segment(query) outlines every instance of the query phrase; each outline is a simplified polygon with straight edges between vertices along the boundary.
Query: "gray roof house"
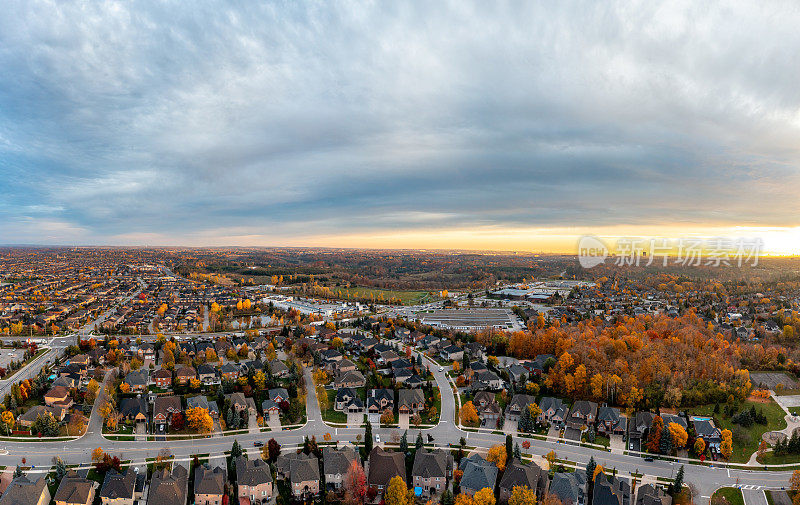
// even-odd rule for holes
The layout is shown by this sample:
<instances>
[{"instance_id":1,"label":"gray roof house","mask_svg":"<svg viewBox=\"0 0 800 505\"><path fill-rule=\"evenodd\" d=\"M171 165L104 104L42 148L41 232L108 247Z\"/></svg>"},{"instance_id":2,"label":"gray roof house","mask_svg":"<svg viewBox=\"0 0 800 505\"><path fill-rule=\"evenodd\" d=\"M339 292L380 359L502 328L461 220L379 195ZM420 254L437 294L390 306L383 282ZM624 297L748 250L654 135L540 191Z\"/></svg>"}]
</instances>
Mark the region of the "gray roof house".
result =
<instances>
[{"instance_id":1,"label":"gray roof house","mask_svg":"<svg viewBox=\"0 0 800 505\"><path fill-rule=\"evenodd\" d=\"M49 505L51 498L44 474L35 480L23 475L13 480L8 486L0 499L0 505Z\"/></svg>"},{"instance_id":2,"label":"gray roof house","mask_svg":"<svg viewBox=\"0 0 800 505\"><path fill-rule=\"evenodd\" d=\"M486 487L494 490L498 473L498 468L492 463L487 461L477 453L462 459L459 468L463 473L460 483L461 492L471 495Z\"/></svg>"},{"instance_id":3,"label":"gray roof house","mask_svg":"<svg viewBox=\"0 0 800 505\"><path fill-rule=\"evenodd\" d=\"M549 487L549 492L559 498L564 505L584 505L586 502L586 492L587 484L585 472L577 471L575 472L559 472L554 474L552 481Z\"/></svg>"},{"instance_id":4,"label":"gray roof house","mask_svg":"<svg viewBox=\"0 0 800 505\"><path fill-rule=\"evenodd\" d=\"M449 481L452 477L453 469L453 457L450 453L440 449L431 451L423 450L418 451L415 456L412 472L412 482L415 489L420 488L421 496L426 497L430 497L439 494L445 490Z\"/></svg>"}]
</instances>

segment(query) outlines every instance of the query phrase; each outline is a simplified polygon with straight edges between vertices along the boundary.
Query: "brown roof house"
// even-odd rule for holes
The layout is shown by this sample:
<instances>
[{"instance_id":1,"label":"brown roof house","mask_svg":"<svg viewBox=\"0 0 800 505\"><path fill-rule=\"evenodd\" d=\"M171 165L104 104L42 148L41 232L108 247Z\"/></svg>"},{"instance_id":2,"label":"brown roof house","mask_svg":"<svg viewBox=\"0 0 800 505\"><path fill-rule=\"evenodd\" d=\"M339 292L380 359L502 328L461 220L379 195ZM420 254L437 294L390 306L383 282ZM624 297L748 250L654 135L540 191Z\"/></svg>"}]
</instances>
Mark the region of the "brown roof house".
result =
<instances>
[{"instance_id":1,"label":"brown roof house","mask_svg":"<svg viewBox=\"0 0 800 505\"><path fill-rule=\"evenodd\" d=\"M387 486L392 477L399 476L407 483L404 455L399 452L388 452L379 447L374 447L369 456L369 465L368 486L377 488L382 493Z\"/></svg>"},{"instance_id":2,"label":"brown roof house","mask_svg":"<svg viewBox=\"0 0 800 505\"><path fill-rule=\"evenodd\" d=\"M11 482L0 499L0 505L49 505L51 498L44 474L34 481L26 476L22 475Z\"/></svg>"},{"instance_id":3,"label":"brown roof house","mask_svg":"<svg viewBox=\"0 0 800 505\"><path fill-rule=\"evenodd\" d=\"M236 468L238 491L238 496L241 504L243 497L251 504L262 503L266 503L272 498L274 486L273 480L269 465L261 459L257 459L251 460L244 457L239 457L236 461Z\"/></svg>"},{"instance_id":4,"label":"brown roof house","mask_svg":"<svg viewBox=\"0 0 800 505\"><path fill-rule=\"evenodd\" d=\"M176 466L172 472L166 469L158 470L154 472L152 477L147 501L148 505L186 505L188 492L188 472L184 466Z\"/></svg>"},{"instance_id":5,"label":"brown roof house","mask_svg":"<svg viewBox=\"0 0 800 505\"><path fill-rule=\"evenodd\" d=\"M89 480L79 477L74 470L66 474L62 480L55 494L54 499L56 505L91 505L95 496L94 481Z\"/></svg>"},{"instance_id":6,"label":"brown roof house","mask_svg":"<svg viewBox=\"0 0 800 505\"><path fill-rule=\"evenodd\" d=\"M226 475L225 469L219 467L211 468L202 465L195 468L194 485L195 505L221 505L225 493Z\"/></svg>"},{"instance_id":7,"label":"brown roof house","mask_svg":"<svg viewBox=\"0 0 800 505\"><path fill-rule=\"evenodd\" d=\"M162 433L165 432L172 419L172 416L176 413L182 412L181 398L177 396L171 395L169 396L160 396L155 399L152 417L155 430Z\"/></svg>"},{"instance_id":8,"label":"brown roof house","mask_svg":"<svg viewBox=\"0 0 800 505\"><path fill-rule=\"evenodd\" d=\"M308 455L300 453L281 454L276 462L276 470L279 478L285 479L289 478L289 483L293 496L297 499L309 499L319 494L320 480L319 464L317 456L312 455Z\"/></svg>"},{"instance_id":9,"label":"brown roof house","mask_svg":"<svg viewBox=\"0 0 800 505\"><path fill-rule=\"evenodd\" d=\"M136 496L136 487L137 475L133 467L129 467L124 473L120 473L112 469L107 472L100 492L101 501L103 505L134 505L134 501L141 496Z\"/></svg>"},{"instance_id":10,"label":"brown roof house","mask_svg":"<svg viewBox=\"0 0 800 505\"><path fill-rule=\"evenodd\" d=\"M419 412L425 407L425 399L423 390L419 389L401 389L398 394L398 412L401 414L414 414Z\"/></svg>"},{"instance_id":11,"label":"brown roof house","mask_svg":"<svg viewBox=\"0 0 800 505\"><path fill-rule=\"evenodd\" d=\"M54 407L68 408L72 406L73 402L69 395L69 390L64 386L55 386L48 391L44 396L45 404L48 406Z\"/></svg>"},{"instance_id":12,"label":"brown roof house","mask_svg":"<svg viewBox=\"0 0 800 505\"><path fill-rule=\"evenodd\" d=\"M448 483L453 474L453 457L450 453L440 449L431 451L421 450L416 453L412 472L413 488L421 488L421 497L426 498L438 495L447 489Z\"/></svg>"}]
</instances>

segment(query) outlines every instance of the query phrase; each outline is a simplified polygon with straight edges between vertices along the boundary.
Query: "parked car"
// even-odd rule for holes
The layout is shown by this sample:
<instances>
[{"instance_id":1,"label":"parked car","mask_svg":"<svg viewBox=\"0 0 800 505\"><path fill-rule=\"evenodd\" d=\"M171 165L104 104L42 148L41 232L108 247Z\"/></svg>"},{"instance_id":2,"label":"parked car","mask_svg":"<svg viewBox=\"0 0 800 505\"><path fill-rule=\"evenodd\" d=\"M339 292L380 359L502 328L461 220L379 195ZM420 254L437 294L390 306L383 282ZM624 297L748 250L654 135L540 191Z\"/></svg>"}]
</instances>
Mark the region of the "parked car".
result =
<instances>
[{"instance_id":1,"label":"parked car","mask_svg":"<svg viewBox=\"0 0 800 505\"><path fill-rule=\"evenodd\" d=\"M261 441L255 441L254 444L255 447L263 447L264 445L265 444Z\"/></svg>"}]
</instances>

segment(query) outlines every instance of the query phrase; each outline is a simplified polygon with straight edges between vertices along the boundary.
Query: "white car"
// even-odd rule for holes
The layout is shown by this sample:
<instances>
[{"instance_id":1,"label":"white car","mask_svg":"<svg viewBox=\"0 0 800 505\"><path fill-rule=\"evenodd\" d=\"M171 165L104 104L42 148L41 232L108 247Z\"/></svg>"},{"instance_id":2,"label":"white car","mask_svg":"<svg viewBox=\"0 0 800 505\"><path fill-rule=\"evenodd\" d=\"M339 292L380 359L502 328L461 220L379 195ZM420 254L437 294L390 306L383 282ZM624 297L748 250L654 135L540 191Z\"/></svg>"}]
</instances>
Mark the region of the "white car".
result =
<instances>
[{"instance_id":1,"label":"white car","mask_svg":"<svg viewBox=\"0 0 800 505\"><path fill-rule=\"evenodd\" d=\"M444 372L444 367L440 366L439 368L439 372Z\"/></svg>"},{"instance_id":2,"label":"white car","mask_svg":"<svg viewBox=\"0 0 800 505\"><path fill-rule=\"evenodd\" d=\"M381 443L379 434L375 434L375 443L379 444Z\"/></svg>"}]
</instances>

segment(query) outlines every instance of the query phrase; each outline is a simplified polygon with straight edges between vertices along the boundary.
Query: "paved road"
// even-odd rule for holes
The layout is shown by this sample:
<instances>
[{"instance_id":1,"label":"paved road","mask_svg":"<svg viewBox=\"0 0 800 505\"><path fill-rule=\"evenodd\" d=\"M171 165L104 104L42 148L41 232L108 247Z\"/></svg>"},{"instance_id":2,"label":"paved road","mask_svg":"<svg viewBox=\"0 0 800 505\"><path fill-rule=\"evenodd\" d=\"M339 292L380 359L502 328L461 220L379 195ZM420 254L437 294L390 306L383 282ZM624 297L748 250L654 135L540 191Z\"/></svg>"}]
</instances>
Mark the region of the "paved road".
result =
<instances>
[{"instance_id":1,"label":"paved road","mask_svg":"<svg viewBox=\"0 0 800 505\"><path fill-rule=\"evenodd\" d=\"M744 505L768 505L768 503L765 492L759 489L749 489L743 488L742 491L744 501Z\"/></svg>"},{"instance_id":2,"label":"paved road","mask_svg":"<svg viewBox=\"0 0 800 505\"><path fill-rule=\"evenodd\" d=\"M101 436L97 411L93 411L90 428L84 437L70 442L0 442L0 448L9 452L0 451L0 465L14 466L20 463L22 457L27 458L27 464L49 465L54 455L60 455L67 463L87 463L94 448L101 446L106 452L136 461L155 456L162 447L168 447L177 457L186 457L198 453L217 453L229 450L235 437L245 447L253 447L253 442L274 438L282 445L301 444L305 436L315 436L321 441L328 432L334 440L355 442L365 431L361 428L335 428L323 423L309 369L305 369L304 374L307 384L307 422L301 429L296 429L189 440L168 439L156 442L130 441L110 441ZM678 464L659 460L648 462L636 456L624 455L548 441L525 439L531 442L531 448L523 452L541 456L553 449L559 457L585 466L591 456L606 469L615 469L623 476L636 472L670 479L678 469ZM432 436L436 445L458 444L462 436L470 446L488 447L504 443L504 434L465 432L455 425L456 400L444 371L440 373L438 364L424 358L432 372L442 395L441 422L433 428L408 430L410 440L414 440L418 432ZM700 497L708 497L718 487L740 485L775 487L787 486L791 472L763 472L700 466L687 466L686 480L697 487ZM391 440L393 435L402 435L397 428L374 428L384 442ZM748 501L746 505L765 505L756 503ZM523 442L516 436L514 442Z\"/></svg>"}]
</instances>

